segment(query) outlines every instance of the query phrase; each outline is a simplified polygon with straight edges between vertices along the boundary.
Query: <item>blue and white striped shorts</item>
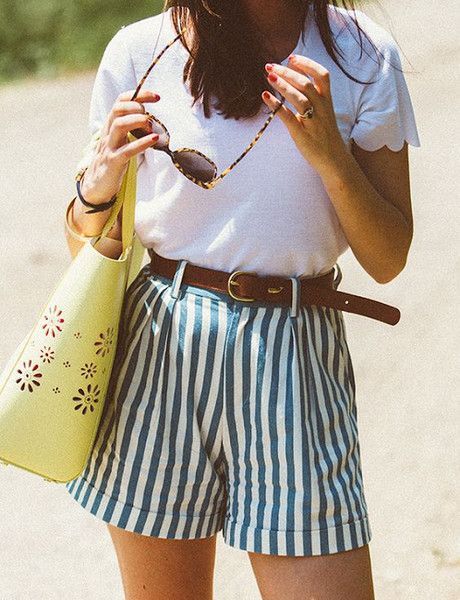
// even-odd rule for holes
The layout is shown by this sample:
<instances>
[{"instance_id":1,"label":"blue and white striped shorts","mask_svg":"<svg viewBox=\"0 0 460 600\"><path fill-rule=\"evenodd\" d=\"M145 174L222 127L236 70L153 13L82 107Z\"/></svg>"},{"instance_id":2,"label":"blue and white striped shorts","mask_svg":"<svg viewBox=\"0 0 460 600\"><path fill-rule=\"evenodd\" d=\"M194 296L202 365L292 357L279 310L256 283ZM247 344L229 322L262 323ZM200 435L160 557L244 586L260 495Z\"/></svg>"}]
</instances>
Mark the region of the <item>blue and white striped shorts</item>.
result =
<instances>
[{"instance_id":1,"label":"blue and white striped shorts","mask_svg":"<svg viewBox=\"0 0 460 600\"><path fill-rule=\"evenodd\" d=\"M149 272L146 264L127 290L114 368L94 448L84 472L65 486L73 498L95 516L118 527L149 536L178 539L205 538L223 529L224 541L233 547L259 553L296 556L323 555L363 546L370 541L371 533L363 487L355 398L355 384L342 311L318 306L300 306L294 293L292 307L236 301L226 294L181 282L186 261L180 261L173 280ZM338 265L333 287L337 288L342 276ZM298 290L299 278L293 278L293 290Z\"/></svg>"}]
</instances>

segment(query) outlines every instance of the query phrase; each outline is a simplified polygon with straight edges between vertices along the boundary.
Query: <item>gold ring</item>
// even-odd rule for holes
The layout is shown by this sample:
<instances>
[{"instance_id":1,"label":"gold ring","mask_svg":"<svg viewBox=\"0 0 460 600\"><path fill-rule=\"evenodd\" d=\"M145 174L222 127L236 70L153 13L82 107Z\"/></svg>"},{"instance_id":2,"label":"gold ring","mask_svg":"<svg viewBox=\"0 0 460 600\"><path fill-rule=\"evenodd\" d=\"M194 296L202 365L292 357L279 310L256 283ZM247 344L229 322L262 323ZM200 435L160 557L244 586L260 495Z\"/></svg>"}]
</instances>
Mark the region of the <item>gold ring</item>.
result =
<instances>
[{"instance_id":1,"label":"gold ring","mask_svg":"<svg viewBox=\"0 0 460 600\"><path fill-rule=\"evenodd\" d=\"M314 110L312 106L309 106L303 113L299 113L299 117L303 119L309 118L310 120L313 116Z\"/></svg>"}]
</instances>

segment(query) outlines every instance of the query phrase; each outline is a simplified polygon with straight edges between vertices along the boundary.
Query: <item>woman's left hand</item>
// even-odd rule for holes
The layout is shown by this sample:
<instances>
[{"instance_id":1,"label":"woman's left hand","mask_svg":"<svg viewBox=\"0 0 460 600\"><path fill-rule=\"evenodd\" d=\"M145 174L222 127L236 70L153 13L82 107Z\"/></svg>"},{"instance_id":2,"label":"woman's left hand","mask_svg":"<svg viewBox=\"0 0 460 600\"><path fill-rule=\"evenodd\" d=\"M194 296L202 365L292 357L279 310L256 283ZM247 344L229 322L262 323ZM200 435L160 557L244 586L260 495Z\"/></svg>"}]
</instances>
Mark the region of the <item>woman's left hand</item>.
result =
<instances>
[{"instance_id":1,"label":"woman's left hand","mask_svg":"<svg viewBox=\"0 0 460 600\"><path fill-rule=\"evenodd\" d=\"M320 64L304 56L298 55L291 55L288 66L273 63L268 63L265 68L269 74L267 80L298 112L294 114L284 103L277 113L285 124L294 142L306 160L317 170L320 175L326 172L332 166L340 161L347 149L339 131L334 111L331 93L329 72ZM279 100L271 93L264 91L262 97L267 106L273 110L279 105ZM312 118L301 118L300 114L304 113L310 107L314 108Z\"/></svg>"}]
</instances>

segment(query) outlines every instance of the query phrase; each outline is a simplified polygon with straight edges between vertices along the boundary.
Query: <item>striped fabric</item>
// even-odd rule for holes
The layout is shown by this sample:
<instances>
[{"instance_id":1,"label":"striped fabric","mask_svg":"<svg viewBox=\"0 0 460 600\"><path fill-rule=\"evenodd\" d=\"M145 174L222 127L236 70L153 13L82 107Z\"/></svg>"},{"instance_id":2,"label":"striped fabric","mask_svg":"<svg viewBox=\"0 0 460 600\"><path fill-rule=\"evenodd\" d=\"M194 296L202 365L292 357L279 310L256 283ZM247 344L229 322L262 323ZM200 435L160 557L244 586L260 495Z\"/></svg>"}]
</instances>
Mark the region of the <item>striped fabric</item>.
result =
<instances>
[{"instance_id":1,"label":"striped fabric","mask_svg":"<svg viewBox=\"0 0 460 600\"><path fill-rule=\"evenodd\" d=\"M226 294L185 284L180 281L187 261L181 261L173 281L150 273L146 264L128 290L113 375L95 445L85 471L65 486L73 498L95 516L120 528L150 536L181 539L207 537L222 529L225 542L236 548L269 554L299 556L327 554L359 547L370 542L371 534L362 479L355 398L355 384L342 313L325 307L308 306L280 307L256 302L244 303L232 299ZM333 284L336 288L341 279L340 267Z\"/></svg>"}]
</instances>

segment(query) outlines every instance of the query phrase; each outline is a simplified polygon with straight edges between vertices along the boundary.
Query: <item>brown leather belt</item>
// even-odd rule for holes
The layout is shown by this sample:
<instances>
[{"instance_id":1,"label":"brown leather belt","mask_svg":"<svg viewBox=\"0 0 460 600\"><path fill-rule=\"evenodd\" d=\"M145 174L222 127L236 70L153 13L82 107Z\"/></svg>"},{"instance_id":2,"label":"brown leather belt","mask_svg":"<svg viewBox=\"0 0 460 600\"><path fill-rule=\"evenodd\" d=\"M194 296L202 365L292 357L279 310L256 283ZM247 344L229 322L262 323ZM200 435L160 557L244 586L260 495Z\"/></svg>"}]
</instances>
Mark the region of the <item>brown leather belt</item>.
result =
<instances>
[{"instance_id":1,"label":"brown leather belt","mask_svg":"<svg viewBox=\"0 0 460 600\"><path fill-rule=\"evenodd\" d=\"M207 268L187 263L182 278L183 283L229 294L233 299L243 302L249 302L256 301L283 306L290 306L292 301L292 282L289 278L278 276L263 276L247 271L235 271L231 273ZM299 301L301 305L319 305L366 316L393 325L399 322L400 312L397 308L378 301L348 293L337 291L334 287L334 268L326 274L310 278L300 278L300 297ZM152 248L147 248L151 261L149 265L150 274L157 274L172 280L181 261L166 258L157 254Z\"/></svg>"}]
</instances>

